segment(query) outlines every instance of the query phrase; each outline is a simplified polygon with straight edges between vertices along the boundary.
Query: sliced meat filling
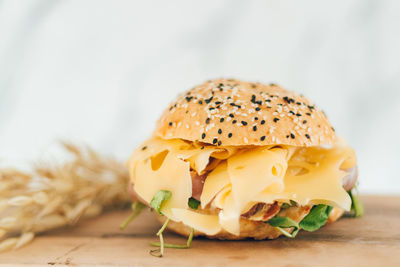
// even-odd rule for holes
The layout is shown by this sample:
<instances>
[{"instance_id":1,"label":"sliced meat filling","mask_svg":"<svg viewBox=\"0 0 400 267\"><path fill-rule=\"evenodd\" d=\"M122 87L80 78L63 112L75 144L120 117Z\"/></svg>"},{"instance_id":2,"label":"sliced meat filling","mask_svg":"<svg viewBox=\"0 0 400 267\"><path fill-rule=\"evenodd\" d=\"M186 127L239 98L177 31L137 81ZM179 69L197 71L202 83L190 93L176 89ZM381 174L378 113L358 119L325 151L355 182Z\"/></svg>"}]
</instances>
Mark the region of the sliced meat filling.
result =
<instances>
[{"instance_id":1,"label":"sliced meat filling","mask_svg":"<svg viewBox=\"0 0 400 267\"><path fill-rule=\"evenodd\" d=\"M347 175L342 179L343 188L347 191L351 190L355 185L357 181L358 175L358 167L357 165L353 167L348 169L343 170L347 172Z\"/></svg>"},{"instance_id":2,"label":"sliced meat filling","mask_svg":"<svg viewBox=\"0 0 400 267\"><path fill-rule=\"evenodd\" d=\"M201 195L203 190L205 180L208 174L208 172L205 173L201 175L198 175L196 171L192 170L190 171L192 183L192 197L196 199L196 200L200 200Z\"/></svg>"},{"instance_id":3,"label":"sliced meat filling","mask_svg":"<svg viewBox=\"0 0 400 267\"><path fill-rule=\"evenodd\" d=\"M281 208L281 204L275 201L273 204L259 203L255 204L250 210L240 216L242 217L250 220L259 221L267 221L272 218L277 214L278 214Z\"/></svg>"}]
</instances>

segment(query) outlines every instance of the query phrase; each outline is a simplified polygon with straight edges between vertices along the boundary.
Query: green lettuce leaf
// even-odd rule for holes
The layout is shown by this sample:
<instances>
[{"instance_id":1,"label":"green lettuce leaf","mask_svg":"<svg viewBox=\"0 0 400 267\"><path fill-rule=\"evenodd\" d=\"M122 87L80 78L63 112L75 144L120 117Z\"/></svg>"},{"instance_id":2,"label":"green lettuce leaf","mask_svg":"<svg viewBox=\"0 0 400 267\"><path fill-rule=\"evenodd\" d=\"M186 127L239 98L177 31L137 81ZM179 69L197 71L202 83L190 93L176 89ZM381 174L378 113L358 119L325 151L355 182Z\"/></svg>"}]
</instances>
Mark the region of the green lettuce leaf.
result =
<instances>
[{"instance_id":1,"label":"green lettuce leaf","mask_svg":"<svg viewBox=\"0 0 400 267\"><path fill-rule=\"evenodd\" d=\"M192 197L190 198L189 198L188 202L188 206L192 209L197 210L199 205L200 205L200 201L199 201L196 199Z\"/></svg>"},{"instance_id":2,"label":"green lettuce leaf","mask_svg":"<svg viewBox=\"0 0 400 267\"><path fill-rule=\"evenodd\" d=\"M325 224L327 220L332 209L332 208L333 207L321 204L313 207L308 215L300 222L299 226L303 229L310 232L318 230L321 227Z\"/></svg>"},{"instance_id":3,"label":"green lettuce leaf","mask_svg":"<svg viewBox=\"0 0 400 267\"><path fill-rule=\"evenodd\" d=\"M276 216L271 219L267 221L267 223L274 227L275 227L283 234L288 237L293 238L297 235L298 231L300 230L299 225L297 222L287 217L282 217ZM294 228L294 230L290 233L283 229L281 228Z\"/></svg>"},{"instance_id":4,"label":"green lettuce leaf","mask_svg":"<svg viewBox=\"0 0 400 267\"><path fill-rule=\"evenodd\" d=\"M293 206L296 206L297 204L295 201L291 200L290 199L290 203L284 203L281 205L281 209L285 209Z\"/></svg>"},{"instance_id":5,"label":"green lettuce leaf","mask_svg":"<svg viewBox=\"0 0 400 267\"><path fill-rule=\"evenodd\" d=\"M363 215L364 213L364 208L362 202L351 192L353 191L348 191L348 192L350 196L352 201L351 210L353 212L353 216L355 217L359 217Z\"/></svg>"},{"instance_id":6,"label":"green lettuce leaf","mask_svg":"<svg viewBox=\"0 0 400 267\"><path fill-rule=\"evenodd\" d=\"M158 213L162 214L161 209L164 203L171 198L172 194L171 191L165 190L159 190L154 196L151 201L150 204L151 207L155 209Z\"/></svg>"}]
</instances>

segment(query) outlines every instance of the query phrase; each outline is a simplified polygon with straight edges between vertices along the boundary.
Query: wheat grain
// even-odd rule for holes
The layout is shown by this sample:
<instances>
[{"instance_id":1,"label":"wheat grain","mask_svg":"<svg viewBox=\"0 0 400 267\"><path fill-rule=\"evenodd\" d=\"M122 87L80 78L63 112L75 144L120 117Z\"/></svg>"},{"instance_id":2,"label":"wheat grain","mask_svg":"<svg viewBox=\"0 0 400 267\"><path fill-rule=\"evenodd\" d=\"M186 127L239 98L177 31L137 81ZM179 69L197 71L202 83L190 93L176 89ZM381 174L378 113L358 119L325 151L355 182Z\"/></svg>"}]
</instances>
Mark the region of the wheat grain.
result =
<instances>
[{"instance_id":1,"label":"wheat grain","mask_svg":"<svg viewBox=\"0 0 400 267\"><path fill-rule=\"evenodd\" d=\"M14 249L15 249L19 248L32 241L34 237L34 233L32 232L26 232L21 235L14 247Z\"/></svg>"},{"instance_id":2,"label":"wheat grain","mask_svg":"<svg viewBox=\"0 0 400 267\"><path fill-rule=\"evenodd\" d=\"M0 239L4 237L6 235L7 231L3 229L0 229Z\"/></svg>"},{"instance_id":3,"label":"wheat grain","mask_svg":"<svg viewBox=\"0 0 400 267\"><path fill-rule=\"evenodd\" d=\"M27 196L17 196L12 198L7 201L8 205L13 206L23 206L28 205L32 202L32 198Z\"/></svg>"},{"instance_id":4,"label":"wheat grain","mask_svg":"<svg viewBox=\"0 0 400 267\"><path fill-rule=\"evenodd\" d=\"M0 220L0 227L2 228L9 229L13 227L16 223L16 221L17 221L15 217L5 217L1 219Z\"/></svg>"},{"instance_id":5,"label":"wheat grain","mask_svg":"<svg viewBox=\"0 0 400 267\"><path fill-rule=\"evenodd\" d=\"M49 164L37 166L32 173L25 173L12 168L0 169L0 251L18 248L30 242L34 238L35 234L52 229L74 224L82 218L96 216L110 207L121 206L130 201L126 189L129 180L127 171L124 165L114 160L100 156L89 148L81 148L64 142L64 146L73 156L72 160L57 166L53 166Z\"/></svg>"},{"instance_id":6,"label":"wheat grain","mask_svg":"<svg viewBox=\"0 0 400 267\"><path fill-rule=\"evenodd\" d=\"M3 251L8 250L14 248L18 241L18 238L10 238L3 240L0 244L0 252Z\"/></svg>"}]
</instances>

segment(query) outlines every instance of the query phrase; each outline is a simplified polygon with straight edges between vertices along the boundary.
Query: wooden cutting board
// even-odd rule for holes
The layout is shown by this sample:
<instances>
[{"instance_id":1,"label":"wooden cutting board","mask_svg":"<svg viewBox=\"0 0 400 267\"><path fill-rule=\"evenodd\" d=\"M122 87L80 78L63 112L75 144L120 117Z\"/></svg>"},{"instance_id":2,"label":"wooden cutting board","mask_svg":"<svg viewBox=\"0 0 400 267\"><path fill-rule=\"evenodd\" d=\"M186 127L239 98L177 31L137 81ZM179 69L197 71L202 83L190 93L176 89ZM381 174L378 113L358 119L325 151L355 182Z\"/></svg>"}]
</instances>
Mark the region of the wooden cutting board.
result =
<instances>
[{"instance_id":1,"label":"wooden cutting board","mask_svg":"<svg viewBox=\"0 0 400 267\"><path fill-rule=\"evenodd\" d=\"M296 239L280 238L276 240L262 241L218 241L201 238L195 238L190 249L166 249L164 258L156 258L149 255L149 241L157 241L155 234L160 226L148 212L144 212L122 232L117 228L130 211L118 211L108 213L98 218L85 221L72 228L54 231L38 237L29 245L18 250L0 254L0 266L14 266L18 265L35 266L69 265L74 266L245 266L394 266L400 266L400 197L376 196L366 196L362 198L366 208L366 213L364 217L356 219L344 218L313 233L305 232L300 232ZM186 239L168 232L165 236L166 242L173 243L185 243Z\"/></svg>"}]
</instances>

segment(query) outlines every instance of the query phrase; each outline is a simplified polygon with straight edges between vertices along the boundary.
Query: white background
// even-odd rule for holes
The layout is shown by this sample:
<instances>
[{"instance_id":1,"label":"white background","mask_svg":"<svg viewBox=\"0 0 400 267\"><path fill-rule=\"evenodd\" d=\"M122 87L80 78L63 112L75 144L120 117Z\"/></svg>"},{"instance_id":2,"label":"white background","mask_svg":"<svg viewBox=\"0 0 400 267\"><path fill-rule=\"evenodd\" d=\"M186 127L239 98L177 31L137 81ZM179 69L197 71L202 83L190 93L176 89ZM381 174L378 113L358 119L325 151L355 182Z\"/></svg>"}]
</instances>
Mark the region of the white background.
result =
<instances>
[{"instance_id":1,"label":"white background","mask_svg":"<svg viewBox=\"0 0 400 267\"><path fill-rule=\"evenodd\" d=\"M210 78L223 77L235 77L251 81L274 82L305 95L324 109L338 133L346 138L357 151L360 168L360 190L365 193L400 193L399 156L400 140L400 1L241 1L62 1L52 0L30 1L0 0L0 161L3 165L20 165L33 162L47 153L57 140L64 139L88 144L103 153L126 159L134 148L151 133L156 119L167 105L178 93Z\"/></svg>"}]
</instances>

